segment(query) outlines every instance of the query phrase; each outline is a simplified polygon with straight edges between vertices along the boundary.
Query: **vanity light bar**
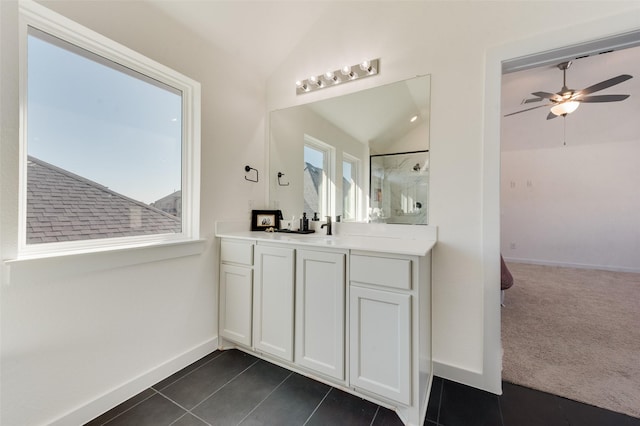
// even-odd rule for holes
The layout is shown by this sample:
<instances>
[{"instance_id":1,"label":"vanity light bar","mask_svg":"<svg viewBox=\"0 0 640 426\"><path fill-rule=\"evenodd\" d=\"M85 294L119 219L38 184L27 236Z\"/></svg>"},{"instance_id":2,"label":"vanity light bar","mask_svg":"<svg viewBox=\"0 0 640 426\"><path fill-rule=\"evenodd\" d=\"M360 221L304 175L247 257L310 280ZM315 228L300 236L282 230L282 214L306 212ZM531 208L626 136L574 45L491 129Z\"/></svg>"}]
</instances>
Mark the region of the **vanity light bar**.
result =
<instances>
[{"instance_id":1,"label":"vanity light bar","mask_svg":"<svg viewBox=\"0 0 640 426\"><path fill-rule=\"evenodd\" d=\"M344 83L378 74L379 72L379 59L366 60L358 64L350 66L345 66L340 69L333 71L328 71L322 75L315 75L303 80L296 81L296 93L298 95Z\"/></svg>"}]
</instances>

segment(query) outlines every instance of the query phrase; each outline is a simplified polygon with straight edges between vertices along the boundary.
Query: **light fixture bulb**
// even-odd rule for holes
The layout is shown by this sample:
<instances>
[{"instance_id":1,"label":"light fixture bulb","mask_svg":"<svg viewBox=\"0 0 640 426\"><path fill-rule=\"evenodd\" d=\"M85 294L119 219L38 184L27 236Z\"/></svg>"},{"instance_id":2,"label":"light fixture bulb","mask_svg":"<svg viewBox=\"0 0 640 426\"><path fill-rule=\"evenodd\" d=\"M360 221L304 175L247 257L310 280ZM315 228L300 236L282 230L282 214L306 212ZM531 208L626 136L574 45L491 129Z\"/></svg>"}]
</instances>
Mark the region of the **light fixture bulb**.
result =
<instances>
[{"instance_id":1,"label":"light fixture bulb","mask_svg":"<svg viewBox=\"0 0 640 426\"><path fill-rule=\"evenodd\" d=\"M418 115L413 115L415 116L411 117L410 121L411 123L415 122L418 118Z\"/></svg>"},{"instance_id":2,"label":"light fixture bulb","mask_svg":"<svg viewBox=\"0 0 640 426\"><path fill-rule=\"evenodd\" d=\"M341 69L341 73L345 76L352 80L356 79L358 76L357 74L353 72L351 67L349 66L345 66Z\"/></svg>"},{"instance_id":3,"label":"light fixture bulb","mask_svg":"<svg viewBox=\"0 0 640 426\"><path fill-rule=\"evenodd\" d=\"M341 80L335 74L335 72L331 71L327 71L324 75L326 80L334 84L336 84L340 83Z\"/></svg>"},{"instance_id":4,"label":"light fixture bulb","mask_svg":"<svg viewBox=\"0 0 640 426\"><path fill-rule=\"evenodd\" d=\"M566 102L562 102L553 106L550 111L557 116L569 114L575 111L579 107L580 103L576 101L570 101Z\"/></svg>"},{"instance_id":5,"label":"light fixture bulb","mask_svg":"<svg viewBox=\"0 0 640 426\"><path fill-rule=\"evenodd\" d=\"M297 89L300 89L304 91L304 92L308 92L309 90L309 89L308 85L303 82L299 80L297 82L296 80L296 85Z\"/></svg>"},{"instance_id":6,"label":"light fixture bulb","mask_svg":"<svg viewBox=\"0 0 640 426\"><path fill-rule=\"evenodd\" d=\"M376 74L377 70L372 66L370 61L366 60L365 59L359 66L362 71L364 71L370 75Z\"/></svg>"}]
</instances>

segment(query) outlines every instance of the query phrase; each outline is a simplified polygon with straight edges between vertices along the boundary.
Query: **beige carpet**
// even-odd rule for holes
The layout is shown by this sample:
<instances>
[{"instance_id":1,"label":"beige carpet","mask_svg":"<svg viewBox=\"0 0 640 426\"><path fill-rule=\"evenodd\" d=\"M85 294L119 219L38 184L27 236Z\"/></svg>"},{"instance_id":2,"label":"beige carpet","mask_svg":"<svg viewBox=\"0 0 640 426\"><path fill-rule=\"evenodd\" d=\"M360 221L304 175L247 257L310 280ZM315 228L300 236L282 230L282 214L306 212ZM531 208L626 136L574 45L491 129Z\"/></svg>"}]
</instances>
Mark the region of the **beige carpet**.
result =
<instances>
[{"instance_id":1,"label":"beige carpet","mask_svg":"<svg viewBox=\"0 0 640 426\"><path fill-rule=\"evenodd\" d=\"M502 309L503 379L507 381L640 418L640 274L508 263L516 284L505 293L505 305Z\"/></svg>"}]
</instances>

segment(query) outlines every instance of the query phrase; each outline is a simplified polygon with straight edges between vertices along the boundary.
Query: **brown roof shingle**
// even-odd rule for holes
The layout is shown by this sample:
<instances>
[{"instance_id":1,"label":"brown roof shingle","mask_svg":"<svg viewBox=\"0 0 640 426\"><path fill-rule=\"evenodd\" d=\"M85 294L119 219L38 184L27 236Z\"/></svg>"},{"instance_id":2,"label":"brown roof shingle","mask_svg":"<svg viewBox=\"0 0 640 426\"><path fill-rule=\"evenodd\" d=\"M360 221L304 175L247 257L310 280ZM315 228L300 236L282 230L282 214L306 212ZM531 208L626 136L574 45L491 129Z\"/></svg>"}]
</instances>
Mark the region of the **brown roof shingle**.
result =
<instances>
[{"instance_id":1,"label":"brown roof shingle","mask_svg":"<svg viewBox=\"0 0 640 426\"><path fill-rule=\"evenodd\" d=\"M68 241L182 232L180 219L140 202L110 190L106 187L33 157L29 156L27 174L27 244Z\"/></svg>"}]
</instances>

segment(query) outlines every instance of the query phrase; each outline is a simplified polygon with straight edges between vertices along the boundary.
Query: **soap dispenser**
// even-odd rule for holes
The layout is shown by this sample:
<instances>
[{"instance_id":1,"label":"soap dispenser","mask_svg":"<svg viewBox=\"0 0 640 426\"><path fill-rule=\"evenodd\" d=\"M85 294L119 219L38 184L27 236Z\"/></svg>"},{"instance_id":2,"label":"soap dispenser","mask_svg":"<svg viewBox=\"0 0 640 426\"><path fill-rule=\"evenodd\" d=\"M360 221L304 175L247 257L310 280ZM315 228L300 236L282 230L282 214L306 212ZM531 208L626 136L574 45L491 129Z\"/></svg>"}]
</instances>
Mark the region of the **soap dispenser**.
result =
<instances>
[{"instance_id":1,"label":"soap dispenser","mask_svg":"<svg viewBox=\"0 0 640 426\"><path fill-rule=\"evenodd\" d=\"M317 212L314 212L314 215L312 219L311 220L310 227L309 229L313 232L319 232L320 230L321 223Z\"/></svg>"},{"instance_id":2,"label":"soap dispenser","mask_svg":"<svg viewBox=\"0 0 640 426\"><path fill-rule=\"evenodd\" d=\"M306 212L303 212L303 215L301 219L300 220L300 231L308 231L309 229L309 220L306 216Z\"/></svg>"}]
</instances>

